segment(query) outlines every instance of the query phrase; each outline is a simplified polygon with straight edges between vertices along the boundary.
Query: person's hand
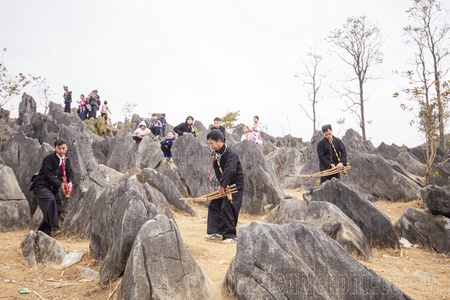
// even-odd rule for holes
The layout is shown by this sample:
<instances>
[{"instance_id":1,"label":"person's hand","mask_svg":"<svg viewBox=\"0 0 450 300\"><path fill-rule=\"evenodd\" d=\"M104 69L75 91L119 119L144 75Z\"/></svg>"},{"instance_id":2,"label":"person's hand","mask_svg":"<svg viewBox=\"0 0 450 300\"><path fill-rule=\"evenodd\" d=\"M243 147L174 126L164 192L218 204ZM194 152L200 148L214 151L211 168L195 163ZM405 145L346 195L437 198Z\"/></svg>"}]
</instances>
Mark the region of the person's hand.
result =
<instances>
[{"instance_id":1,"label":"person's hand","mask_svg":"<svg viewBox=\"0 0 450 300\"><path fill-rule=\"evenodd\" d=\"M225 189L223 187L219 186L218 191L221 196L226 196Z\"/></svg>"},{"instance_id":2,"label":"person's hand","mask_svg":"<svg viewBox=\"0 0 450 300\"><path fill-rule=\"evenodd\" d=\"M72 191L72 184L70 181L67 185L67 189L69 193Z\"/></svg>"},{"instance_id":3,"label":"person's hand","mask_svg":"<svg viewBox=\"0 0 450 300\"><path fill-rule=\"evenodd\" d=\"M333 164L330 165L332 169L333 168L337 167Z\"/></svg>"},{"instance_id":4,"label":"person's hand","mask_svg":"<svg viewBox=\"0 0 450 300\"><path fill-rule=\"evenodd\" d=\"M341 163L337 163L339 164L336 166L338 171L342 171L344 168L344 167L343 163L339 162Z\"/></svg>"}]
</instances>

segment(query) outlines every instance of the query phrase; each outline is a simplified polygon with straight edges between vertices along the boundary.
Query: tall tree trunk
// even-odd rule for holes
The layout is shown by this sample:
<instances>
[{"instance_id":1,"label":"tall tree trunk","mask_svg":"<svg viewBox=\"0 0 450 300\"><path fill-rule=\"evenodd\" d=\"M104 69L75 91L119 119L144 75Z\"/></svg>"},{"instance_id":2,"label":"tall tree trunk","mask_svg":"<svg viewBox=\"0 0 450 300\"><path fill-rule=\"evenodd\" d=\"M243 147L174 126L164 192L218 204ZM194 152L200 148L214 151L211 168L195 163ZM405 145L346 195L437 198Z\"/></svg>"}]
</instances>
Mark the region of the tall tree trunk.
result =
<instances>
[{"instance_id":1,"label":"tall tree trunk","mask_svg":"<svg viewBox=\"0 0 450 300\"><path fill-rule=\"evenodd\" d=\"M366 141L366 131L365 124L364 105L364 94L363 90L364 84L362 79L361 78L359 82L360 94L360 100L359 98L360 104L360 122L361 122L360 126L362 130L362 135L363 141Z\"/></svg>"}]
</instances>

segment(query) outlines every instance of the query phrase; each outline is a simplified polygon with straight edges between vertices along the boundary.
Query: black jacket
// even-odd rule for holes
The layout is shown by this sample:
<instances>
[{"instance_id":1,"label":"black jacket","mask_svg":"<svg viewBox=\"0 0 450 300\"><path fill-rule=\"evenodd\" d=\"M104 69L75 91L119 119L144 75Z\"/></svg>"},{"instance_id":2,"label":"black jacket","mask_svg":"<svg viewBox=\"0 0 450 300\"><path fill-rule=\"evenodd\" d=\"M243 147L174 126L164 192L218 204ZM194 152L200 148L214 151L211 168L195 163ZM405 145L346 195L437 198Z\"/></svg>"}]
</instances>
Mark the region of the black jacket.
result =
<instances>
[{"instance_id":1,"label":"black jacket","mask_svg":"<svg viewBox=\"0 0 450 300\"><path fill-rule=\"evenodd\" d=\"M317 144L317 151L319 159L320 165L320 171L322 171L330 168L332 164L337 165L339 162L333 149L328 139L324 138ZM339 156L340 160L345 167L347 164L347 155L344 143L339 139L333 136L333 144Z\"/></svg>"},{"instance_id":2,"label":"black jacket","mask_svg":"<svg viewBox=\"0 0 450 300\"><path fill-rule=\"evenodd\" d=\"M243 188L244 184L244 176L241 164L238 155L234 149L225 145L218 151L212 151L213 157L218 157L218 160L214 159L213 167L218 181L221 187L225 188L229 185L236 184L236 188ZM221 174L219 167L219 163L222 170Z\"/></svg>"},{"instance_id":3,"label":"black jacket","mask_svg":"<svg viewBox=\"0 0 450 300\"><path fill-rule=\"evenodd\" d=\"M181 123L175 127L174 128L173 130L179 135L177 136L182 136L184 132L191 133L195 136L195 132L192 132L192 125L188 125L187 123Z\"/></svg>"},{"instance_id":4,"label":"black jacket","mask_svg":"<svg viewBox=\"0 0 450 300\"><path fill-rule=\"evenodd\" d=\"M212 131L213 130L218 130L222 133L223 137L223 143L225 143L226 137L226 131L224 127L222 126L221 126L218 128L217 128L213 126L212 126L210 130Z\"/></svg>"},{"instance_id":5,"label":"black jacket","mask_svg":"<svg viewBox=\"0 0 450 300\"><path fill-rule=\"evenodd\" d=\"M53 153L49 154L43 159L41 168L37 176L35 188L42 186L52 189L53 191L57 191L63 182L62 177L62 167L60 164L60 159L54 151ZM70 160L66 156L65 163L65 168L67 180L69 182L73 182L73 172L71 166Z\"/></svg>"}]
</instances>

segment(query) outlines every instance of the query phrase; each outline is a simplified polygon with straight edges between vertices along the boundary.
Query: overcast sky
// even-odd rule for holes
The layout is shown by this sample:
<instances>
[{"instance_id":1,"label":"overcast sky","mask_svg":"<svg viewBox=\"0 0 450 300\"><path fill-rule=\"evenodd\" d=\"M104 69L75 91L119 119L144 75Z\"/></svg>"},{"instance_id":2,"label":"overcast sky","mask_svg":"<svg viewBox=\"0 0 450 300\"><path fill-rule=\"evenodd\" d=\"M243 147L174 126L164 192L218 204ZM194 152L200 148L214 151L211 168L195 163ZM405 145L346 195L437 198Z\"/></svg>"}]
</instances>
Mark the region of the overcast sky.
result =
<instances>
[{"instance_id":1,"label":"overcast sky","mask_svg":"<svg viewBox=\"0 0 450 300\"><path fill-rule=\"evenodd\" d=\"M97 89L102 100L109 100L113 121L123 120L122 108L126 102L139 104L134 111L142 117L148 117L151 112L165 112L169 123L176 126L190 114L207 126L216 116L223 117L228 111L240 111L239 123L251 124L254 115L258 115L270 134L276 136L291 134L309 141L312 135L312 123L301 110L300 103L309 108L308 94L294 75L303 72L302 60L307 50L328 36L332 30L342 27L348 17L365 14L368 20L378 25L385 41L382 48L384 62L372 68L373 74L381 79L368 83L367 92L371 95L366 107L367 135L376 147L382 142L413 147L424 141L417 129L408 125L412 116L399 108L400 102L392 98L393 93L400 90L404 81L392 71L403 71L410 68L407 64L412 57L413 49L405 44L402 28L410 23L405 12L412 3L406 0L359 1L354 0L294 1L235 0L227 1L206 0L202 1L175 0L147 1L94 1L2 0L0 8L0 49L8 48L2 60L11 73L23 72L45 77L54 93L52 101L62 103L63 85L68 85L76 101L81 93L87 95L93 89ZM345 104L331 91L340 85L339 79L352 72L333 55L324 62L322 72L328 76L322 89L318 112L319 126L329 123L333 125L335 135L342 136L348 127L360 131L356 119L344 112ZM16 111L21 97L17 97L5 107ZM328 43L319 43L321 51L329 49ZM26 90L37 99L36 91L30 88ZM345 118L344 125L337 125L336 120Z\"/></svg>"}]
</instances>

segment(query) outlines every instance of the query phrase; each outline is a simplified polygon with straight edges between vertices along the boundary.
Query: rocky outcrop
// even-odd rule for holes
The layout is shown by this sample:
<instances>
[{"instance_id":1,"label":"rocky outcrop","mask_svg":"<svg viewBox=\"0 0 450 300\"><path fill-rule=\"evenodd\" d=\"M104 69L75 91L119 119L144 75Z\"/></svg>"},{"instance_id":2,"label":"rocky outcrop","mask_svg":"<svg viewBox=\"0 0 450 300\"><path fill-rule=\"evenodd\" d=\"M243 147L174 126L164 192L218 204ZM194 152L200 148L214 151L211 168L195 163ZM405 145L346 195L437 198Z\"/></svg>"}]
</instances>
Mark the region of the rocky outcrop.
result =
<instances>
[{"instance_id":1,"label":"rocky outcrop","mask_svg":"<svg viewBox=\"0 0 450 300\"><path fill-rule=\"evenodd\" d=\"M243 226L238 230L237 252L224 281L225 294L243 299L378 299L411 299L397 287L360 263L353 258L340 246L314 225L307 222L295 221L289 224L284 225L262 224L254 222Z\"/></svg>"},{"instance_id":2,"label":"rocky outcrop","mask_svg":"<svg viewBox=\"0 0 450 300\"><path fill-rule=\"evenodd\" d=\"M117 293L120 299L208 299L215 299L211 293L209 280L192 257L188 249L181 238L178 228L173 221L163 216L159 215L153 219L146 222L142 227L137 235L130 254L120 287Z\"/></svg>"},{"instance_id":3,"label":"rocky outcrop","mask_svg":"<svg viewBox=\"0 0 450 300\"><path fill-rule=\"evenodd\" d=\"M100 261L100 284L104 285L113 280L123 273L133 243L137 233L144 223L158 214L156 207L147 200L145 192L135 176L129 178L125 176L119 185L106 188L94 204L92 218L92 231L90 241L91 254L96 259Z\"/></svg>"},{"instance_id":4,"label":"rocky outcrop","mask_svg":"<svg viewBox=\"0 0 450 300\"><path fill-rule=\"evenodd\" d=\"M29 225L31 217L29 206L27 200L22 192L12 169L11 168L0 163L0 228L0 232L14 231L19 230L27 229Z\"/></svg>"},{"instance_id":5,"label":"rocky outcrop","mask_svg":"<svg viewBox=\"0 0 450 300\"><path fill-rule=\"evenodd\" d=\"M311 195L306 194L303 196L311 201L324 201L332 203L338 207L344 213L361 229L371 245L392 248L401 248L398 242L399 238L396 234L392 224L387 216L372 203L366 199L362 197L348 186L340 181L333 178L332 180L327 181L317 189L312 190Z\"/></svg>"},{"instance_id":6,"label":"rocky outcrop","mask_svg":"<svg viewBox=\"0 0 450 300\"><path fill-rule=\"evenodd\" d=\"M257 214L269 210L279 204L280 202L285 196L284 192L279 182L278 178L271 165L262 155L258 149L258 145L251 141L244 141L235 145L235 148L239 156L244 174L245 186L241 212L253 214Z\"/></svg>"},{"instance_id":7,"label":"rocky outcrop","mask_svg":"<svg viewBox=\"0 0 450 300\"><path fill-rule=\"evenodd\" d=\"M264 217L263 221L265 222L279 224L284 224L289 223L295 220L304 220L306 216L307 207L306 203L302 200L292 197L288 196L281 201L279 205L278 205L273 209Z\"/></svg>"},{"instance_id":8,"label":"rocky outcrop","mask_svg":"<svg viewBox=\"0 0 450 300\"><path fill-rule=\"evenodd\" d=\"M38 204L34 198L34 194L29 188L32 176L40 170L43 157L55 150L50 145L45 143L41 145L36 139L28 138L22 133L14 133L5 146L5 150L1 153L4 159L13 170L20 188L27 200L32 214L34 214Z\"/></svg>"},{"instance_id":9,"label":"rocky outcrop","mask_svg":"<svg viewBox=\"0 0 450 300\"><path fill-rule=\"evenodd\" d=\"M70 257L72 258L72 255L66 253L63 245L57 240L40 231L35 232L31 229L25 238L20 245L20 250L25 261L28 267L33 268L37 268L39 262L47 266L58 265L64 266L65 262L67 262L67 258Z\"/></svg>"},{"instance_id":10,"label":"rocky outcrop","mask_svg":"<svg viewBox=\"0 0 450 300\"><path fill-rule=\"evenodd\" d=\"M142 184L146 183L165 197L167 203L179 210L190 214L195 216L195 211L183 200L179 200L182 196L172 181L167 177L153 169L147 168L142 170L136 175L138 179Z\"/></svg>"},{"instance_id":11,"label":"rocky outcrop","mask_svg":"<svg viewBox=\"0 0 450 300\"><path fill-rule=\"evenodd\" d=\"M450 192L438 186L434 185L429 185L421 189L421 194L424 201L430 213L434 215L442 215L450 218Z\"/></svg>"},{"instance_id":12,"label":"rocky outcrop","mask_svg":"<svg viewBox=\"0 0 450 300\"><path fill-rule=\"evenodd\" d=\"M409 152L407 147L399 147L395 145L386 145L385 143L381 143L378 147L371 152L372 154L376 154L381 156L388 160L395 161L400 165L407 171L412 174L422 177L425 175L426 166L415 156L410 152Z\"/></svg>"},{"instance_id":13,"label":"rocky outcrop","mask_svg":"<svg viewBox=\"0 0 450 300\"><path fill-rule=\"evenodd\" d=\"M273 151L265 157L271 162L271 163L280 181L282 187L288 189L288 188L293 189L298 187L301 185L302 179L296 176L290 176L293 174L299 174L305 162L303 152L296 148L280 148Z\"/></svg>"},{"instance_id":14,"label":"rocky outcrop","mask_svg":"<svg viewBox=\"0 0 450 300\"><path fill-rule=\"evenodd\" d=\"M37 104L33 97L30 96L25 93L22 95L22 99L19 105L19 116L17 120L17 124L21 125L22 121L23 115L27 113L29 114L36 113Z\"/></svg>"},{"instance_id":15,"label":"rocky outcrop","mask_svg":"<svg viewBox=\"0 0 450 300\"><path fill-rule=\"evenodd\" d=\"M269 213L263 220L267 222L279 224L286 224L296 220L300 220L309 222L317 226L331 238L340 244L348 253L368 259L372 258L372 253L369 242L359 227L336 206L331 203L320 201L315 201L309 202L307 206L304 201L294 198L284 198L278 206Z\"/></svg>"},{"instance_id":16,"label":"rocky outcrop","mask_svg":"<svg viewBox=\"0 0 450 300\"><path fill-rule=\"evenodd\" d=\"M419 197L420 186L410 178L396 171L388 161L379 155L364 153L353 153L350 160L352 168L348 173L348 176L340 176L345 177L345 182L354 189L360 192L375 198L388 199L394 201L401 201L414 200Z\"/></svg>"},{"instance_id":17,"label":"rocky outcrop","mask_svg":"<svg viewBox=\"0 0 450 300\"><path fill-rule=\"evenodd\" d=\"M423 210L409 206L405 210L404 214L399 218L395 224L395 228L399 236L406 238L410 243L422 245L425 250L429 252L433 252L435 251L450 256L450 219L441 215L433 215L426 209Z\"/></svg>"},{"instance_id":18,"label":"rocky outcrop","mask_svg":"<svg viewBox=\"0 0 450 300\"><path fill-rule=\"evenodd\" d=\"M174 142L171 150L174 162L177 167L181 177L187 188L190 196L200 196L208 193L208 182L211 180L212 189L217 189L217 182L214 173L210 173L210 167L212 163L212 157L205 137L196 138L191 134L179 137Z\"/></svg>"}]
</instances>

